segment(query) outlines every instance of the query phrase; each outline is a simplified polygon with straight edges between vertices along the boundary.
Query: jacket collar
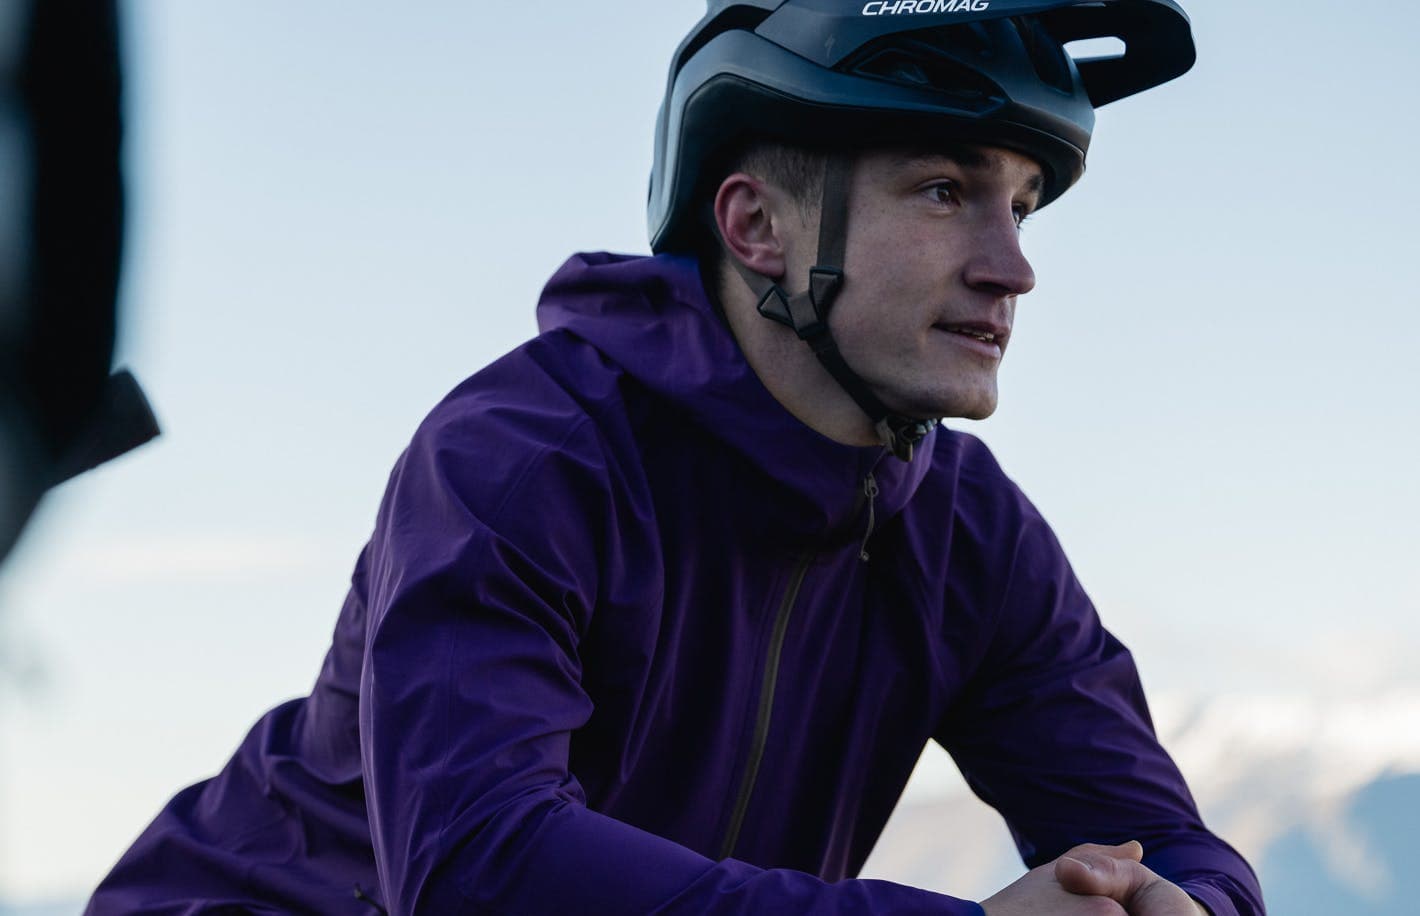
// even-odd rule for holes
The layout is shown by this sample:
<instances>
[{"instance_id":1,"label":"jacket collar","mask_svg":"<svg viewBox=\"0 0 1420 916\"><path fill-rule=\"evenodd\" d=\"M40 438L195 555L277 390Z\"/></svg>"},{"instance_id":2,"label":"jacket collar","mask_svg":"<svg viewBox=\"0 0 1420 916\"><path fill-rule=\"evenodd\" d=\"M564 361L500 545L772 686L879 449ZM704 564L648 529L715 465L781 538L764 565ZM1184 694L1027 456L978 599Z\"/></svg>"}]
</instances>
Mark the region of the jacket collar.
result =
<instances>
[{"instance_id":1,"label":"jacket collar","mask_svg":"<svg viewBox=\"0 0 1420 916\"><path fill-rule=\"evenodd\" d=\"M564 330L590 343L631 377L667 401L762 472L792 507L791 517L781 519L806 538L830 538L836 532L853 528L865 477L870 471L879 487L874 513L880 522L900 512L927 473L937 435L935 428L917 447L912 462L899 461L879 446L850 446L833 441L804 424L774 398L749 365L727 325L708 297L695 258L680 256L637 257L604 253L573 255L548 281L537 309L540 331Z\"/></svg>"}]
</instances>

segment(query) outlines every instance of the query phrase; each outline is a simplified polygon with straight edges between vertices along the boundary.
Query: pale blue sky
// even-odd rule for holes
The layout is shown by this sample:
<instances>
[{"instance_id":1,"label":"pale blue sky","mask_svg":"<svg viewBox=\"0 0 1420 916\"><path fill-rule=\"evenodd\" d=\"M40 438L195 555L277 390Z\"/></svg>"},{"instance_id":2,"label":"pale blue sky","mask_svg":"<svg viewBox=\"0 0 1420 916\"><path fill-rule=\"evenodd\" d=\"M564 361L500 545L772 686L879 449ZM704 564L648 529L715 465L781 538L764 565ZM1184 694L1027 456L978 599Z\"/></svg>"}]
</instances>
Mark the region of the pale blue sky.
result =
<instances>
[{"instance_id":1,"label":"pale blue sky","mask_svg":"<svg viewBox=\"0 0 1420 916\"><path fill-rule=\"evenodd\" d=\"M0 578L0 642L33 676L0 684L0 897L83 892L175 789L215 771L260 711L309 688L390 465L423 413L455 382L533 332L532 304L547 275L575 249L645 250L643 206L654 116L670 50L704 7L700 0L639 0L611 5L567 2L374 4L151 0L127 5L131 199L121 353L147 387L166 432L160 442L57 491ZM1102 111L1086 179L1025 230L1040 286L1021 303L998 416L974 425L1053 523L1107 622L1136 650L1148 686L1173 697L1265 692L1337 697L1420 689L1420 530L1414 455L1420 452L1420 315L1409 272L1420 249L1414 169L1415 3L1191 2L1201 59L1181 81Z\"/></svg>"}]
</instances>

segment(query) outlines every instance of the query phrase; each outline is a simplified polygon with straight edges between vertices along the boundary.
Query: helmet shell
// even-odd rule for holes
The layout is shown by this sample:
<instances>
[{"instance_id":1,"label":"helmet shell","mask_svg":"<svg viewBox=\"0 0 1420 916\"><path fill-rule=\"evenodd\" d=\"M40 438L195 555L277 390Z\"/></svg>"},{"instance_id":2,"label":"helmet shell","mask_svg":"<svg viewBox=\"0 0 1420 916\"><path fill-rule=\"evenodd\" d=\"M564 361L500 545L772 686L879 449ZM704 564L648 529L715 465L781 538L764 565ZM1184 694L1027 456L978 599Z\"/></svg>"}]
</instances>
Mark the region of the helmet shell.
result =
<instances>
[{"instance_id":1,"label":"helmet shell","mask_svg":"<svg viewBox=\"0 0 1420 916\"><path fill-rule=\"evenodd\" d=\"M1096 107L1172 79L1191 68L1195 55L1188 18L1173 0L711 0L708 13L676 50L658 120L648 205L648 227L653 251L687 250L696 244L694 208L731 152L754 140L775 140L800 146L830 148L972 142L1002 146L1032 157L1040 164L1045 181L1041 206L1055 199L1082 176ZM1123 40L1126 50L1119 56L1076 60L1063 50L1070 41L1111 36Z\"/></svg>"}]
</instances>

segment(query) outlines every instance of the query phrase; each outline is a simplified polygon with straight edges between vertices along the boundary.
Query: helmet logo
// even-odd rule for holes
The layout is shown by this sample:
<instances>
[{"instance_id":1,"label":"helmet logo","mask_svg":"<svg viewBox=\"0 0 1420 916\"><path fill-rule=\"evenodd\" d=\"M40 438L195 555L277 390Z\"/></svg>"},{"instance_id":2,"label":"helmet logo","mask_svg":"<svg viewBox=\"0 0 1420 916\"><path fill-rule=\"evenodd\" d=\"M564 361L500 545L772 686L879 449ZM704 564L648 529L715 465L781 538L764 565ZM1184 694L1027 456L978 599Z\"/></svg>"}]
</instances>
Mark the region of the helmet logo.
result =
<instances>
[{"instance_id":1,"label":"helmet logo","mask_svg":"<svg viewBox=\"0 0 1420 916\"><path fill-rule=\"evenodd\" d=\"M860 14L864 16L973 12L986 12L990 6L990 0L874 0L865 4Z\"/></svg>"}]
</instances>

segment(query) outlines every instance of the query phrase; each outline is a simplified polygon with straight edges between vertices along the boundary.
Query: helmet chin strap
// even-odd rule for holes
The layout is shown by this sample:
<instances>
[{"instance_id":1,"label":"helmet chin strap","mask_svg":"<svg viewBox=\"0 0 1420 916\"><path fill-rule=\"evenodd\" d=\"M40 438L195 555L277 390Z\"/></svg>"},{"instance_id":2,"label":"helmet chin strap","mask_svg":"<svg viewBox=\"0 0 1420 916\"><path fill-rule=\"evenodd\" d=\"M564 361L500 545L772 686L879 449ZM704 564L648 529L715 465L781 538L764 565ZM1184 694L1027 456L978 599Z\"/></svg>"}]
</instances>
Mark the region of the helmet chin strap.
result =
<instances>
[{"instance_id":1,"label":"helmet chin strap","mask_svg":"<svg viewBox=\"0 0 1420 916\"><path fill-rule=\"evenodd\" d=\"M843 358L828 326L828 314L844 282L843 262L846 245L846 217L853 160L848 154L834 153L828 160L823 189L817 263L811 268L808 289L791 297L773 281L749 269L731 254L728 259L758 299L757 311L763 316L793 329L801 340L805 341L823 366L869 418L881 443L896 457L904 461L912 460L913 448L936 424L936 419L925 420L893 414Z\"/></svg>"}]
</instances>

